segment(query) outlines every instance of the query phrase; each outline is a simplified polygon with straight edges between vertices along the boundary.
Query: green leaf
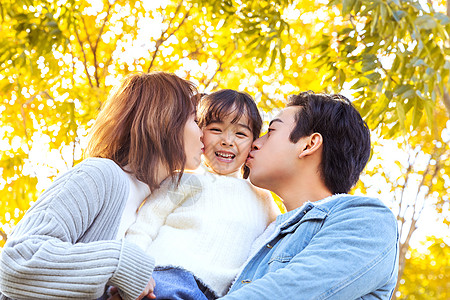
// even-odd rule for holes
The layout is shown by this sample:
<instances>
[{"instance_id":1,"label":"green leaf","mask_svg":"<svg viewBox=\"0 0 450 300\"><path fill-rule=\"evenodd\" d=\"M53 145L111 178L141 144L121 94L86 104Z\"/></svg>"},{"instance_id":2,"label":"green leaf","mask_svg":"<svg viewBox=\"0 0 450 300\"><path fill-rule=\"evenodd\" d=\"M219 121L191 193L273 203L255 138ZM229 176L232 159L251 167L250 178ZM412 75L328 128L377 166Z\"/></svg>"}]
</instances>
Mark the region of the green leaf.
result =
<instances>
[{"instance_id":1,"label":"green leaf","mask_svg":"<svg viewBox=\"0 0 450 300\"><path fill-rule=\"evenodd\" d=\"M271 67L275 61L276 56L277 52L275 47L272 51L272 54L270 63L269 67Z\"/></svg>"},{"instance_id":2,"label":"green leaf","mask_svg":"<svg viewBox=\"0 0 450 300\"><path fill-rule=\"evenodd\" d=\"M349 14L352 10L352 9L355 4L356 0L343 0L343 5L342 14L345 15Z\"/></svg>"},{"instance_id":3,"label":"green leaf","mask_svg":"<svg viewBox=\"0 0 450 300\"><path fill-rule=\"evenodd\" d=\"M373 61L371 61L363 60L362 65L362 71L363 73L374 70L377 66L377 64Z\"/></svg>"},{"instance_id":4,"label":"green leaf","mask_svg":"<svg viewBox=\"0 0 450 300\"><path fill-rule=\"evenodd\" d=\"M379 14L379 6L377 6L375 10L373 12L371 24L370 29L370 35L374 35L374 34L376 31L378 22Z\"/></svg>"},{"instance_id":5,"label":"green leaf","mask_svg":"<svg viewBox=\"0 0 450 300\"><path fill-rule=\"evenodd\" d=\"M421 66L421 65L426 66L428 65L421 59L417 59L413 64L414 67Z\"/></svg>"},{"instance_id":6,"label":"green leaf","mask_svg":"<svg viewBox=\"0 0 450 300\"><path fill-rule=\"evenodd\" d=\"M347 35L349 33L354 31L354 29L352 28L347 27L345 28L339 32L339 35Z\"/></svg>"},{"instance_id":7,"label":"green leaf","mask_svg":"<svg viewBox=\"0 0 450 300\"><path fill-rule=\"evenodd\" d=\"M367 79L361 78L359 79L358 79L356 83L351 87L352 91L354 88L355 90L366 86L368 85L368 83Z\"/></svg>"},{"instance_id":8,"label":"green leaf","mask_svg":"<svg viewBox=\"0 0 450 300\"><path fill-rule=\"evenodd\" d=\"M437 24L435 20L429 15L422 15L424 16L419 16L414 22L416 26L422 29L429 30L429 29L433 29L435 28Z\"/></svg>"},{"instance_id":9,"label":"green leaf","mask_svg":"<svg viewBox=\"0 0 450 300\"><path fill-rule=\"evenodd\" d=\"M433 128L433 122L434 118L433 114L434 104L432 101L427 100L423 102L424 104L425 111L426 113L428 126L431 128Z\"/></svg>"},{"instance_id":10,"label":"green leaf","mask_svg":"<svg viewBox=\"0 0 450 300\"><path fill-rule=\"evenodd\" d=\"M284 54L280 51L280 55L281 67L283 71L285 68L286 62L286 58Z\"/></svg>"},{"instance_id":11,"label":"green leaf","mask_svg":"<svg viewBox=\"0 0 450 300\"><path fill-rule=\"evenodd\" d=\"M371 81L374 82L378 81L381 77L381 75L379 73L375 72L374 73L370 73L370 74L364 76L367 78Z\"/></svg>"},{"instance_id":12,"label":"green leaf","mask_svg":"<svg viewBox=\"0 0 450 300\"><path fill-rule=\"evenodd\" d=\"M388 14L385 3L382 2L380 5L381 24L381 26L384 26L385 21L387 20Z\"/></svg>"},{"instance_id":13,"label":"green leaf","mask_svg":"<svg viewBox=\"0 0 450 300\"><path fill-rule=\"evenodd\" d=\"M385 92L385 95L388 100L392 100L393 94L393 92L388 90Z\"/></svg>"},{"instance_id":14,"label":"green leaf","mask_svg":"<svg viewBox=\"0 0 450 300\"><path fill-rule=\"evenodd\" d=\"M46 23L47 28L48 27L58 27L58 24L53 20Z\"/></svg>"},{"instance_id":15,"label":"green leaf","mask_svg":"<svg viewBox=\"0 0 450 300\"><path fill-rule=\"evenodd\" d=\"M376 117L378 117L381 113L387 109L390 101L390 99L388 99L388 97L382 94L380 97L379 101L376 101L373 108L373 115Z\"/></svg>"},{"instance_id":16,"label":"green leaf","mask_svg":"<svg viewBox=\"0 0 450 300\"><path fill-rule=\"evenodd\" d=\"M390 138L391 138L397 135L399 130L400 125L399 122L396 122L392 128L391 128L387 134L387 137Z\"/></svg>"},{"instance_id":17,"label":"green leaf","mask_svg":"<svg viewBox=\"0 0 450 300\"><path fill-rule=\"evenodd\" d=\"M408 89L406 92L401 95L401 99L410 99L415 96L415 93L413 89Z\"/></svg>"},{"instance_id":18,"label":"green leaf","mask_svg":"<svg viewBox=\"0 0 450 300\"><path fill-rule=\"evenodd\" d=\"M405 115L404 105L402 102L398 101L396 101L396 106L397 114L399 118L399 123L402 130L406 131L405 123L406 119L406 113Z\"/></svg>"},{"instance_id":19,"label":"green leaf","mask_svg":"<svg viewBox=\"0 0 450 300\"><path fill-rule=\"evenodd\" d=\"M402 21L400 20L408 14L402 10L397 10L393 12L393 16L394 18L397 22Z\"/></svg>"},{"instance_id":20,"label":"green leaf","mask_svg":"<svg viewBox=\"0 0 450 300\"><path fill-rule=\"evenodd\" d=\"M444 26L448 24L450 24L450 17L442 13L438 13L440 12L434 14L434 17L439 21L440 25Z\"/></svg>"},{"instance_id":21,"label":"green leaf","mask_svg":"<svg viewBox=\"0 0 450 300\"><path fill-rule=\"evenodd\" d=\"M412 88L408 85L399 85L393 92L396 96L400 96L401 95L407 91L411 89Z\"/></svg>"},{"instance_id":22,"label":"green leaf","mask_svg":"<svg viewBox=\"0 0 450 300\"><path fill-rule=\"evenodd\" d=\"M357 14L360 12L362 6L362 2L361 0L357 0L355 4L353 9L356 15Z\"/></svg>"}]
</instances>

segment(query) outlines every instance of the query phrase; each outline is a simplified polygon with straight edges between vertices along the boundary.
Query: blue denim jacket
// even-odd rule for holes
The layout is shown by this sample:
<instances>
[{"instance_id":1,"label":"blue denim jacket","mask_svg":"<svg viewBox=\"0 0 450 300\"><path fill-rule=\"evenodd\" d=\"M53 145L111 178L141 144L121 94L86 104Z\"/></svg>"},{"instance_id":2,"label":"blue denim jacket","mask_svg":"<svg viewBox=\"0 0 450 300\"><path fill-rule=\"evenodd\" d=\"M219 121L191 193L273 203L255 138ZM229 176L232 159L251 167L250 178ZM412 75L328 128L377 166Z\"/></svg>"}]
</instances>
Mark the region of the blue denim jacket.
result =
<instances>
[{"instance_id":1,"label":"blue denim jacket","mask_svg":"<svg viewBox=\"0 0 450 300\"><path fill-rule=\"evenodd\" d=\"M397 222L391 211L379 199L341 194L332 196L313 203L309 202L297 209L279 216L275 222L275 230L266 241L247 262L226 296L222 300L242 299L249 300L275 299L389 299L396 284L398 268L398 241Z\"/></svg>"}]
</instances>

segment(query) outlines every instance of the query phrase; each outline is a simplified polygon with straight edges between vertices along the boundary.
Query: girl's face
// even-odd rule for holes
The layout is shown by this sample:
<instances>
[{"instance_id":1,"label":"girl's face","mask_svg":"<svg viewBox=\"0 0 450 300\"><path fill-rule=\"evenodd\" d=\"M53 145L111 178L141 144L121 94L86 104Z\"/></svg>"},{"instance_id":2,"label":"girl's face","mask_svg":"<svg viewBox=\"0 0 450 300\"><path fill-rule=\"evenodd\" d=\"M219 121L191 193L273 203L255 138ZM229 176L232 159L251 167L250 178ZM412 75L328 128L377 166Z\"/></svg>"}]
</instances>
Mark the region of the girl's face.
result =
<instances>
[{"instance_id":1,"label":"girl's face","mask_svg":"<svg viewBox=\"0 0 450 300\"><path fill-rule=\"evenodd\" d=\"M234 117L233 114L219 121L212 122L203 128L203 141L205 146L204 155L206 163L214 172L221 175L225 175L233 173L237 171L242 167L246 160L250 151L253 140L253 135L249 125L249 119L244 115L235 123L231 123Z\"/></svg>"},{"instance_id":2,"label":"girl's face","mask_svg":"<svg viewBox=\"0 0 450 300\"><path fill-rule=\"evenodd\" d=\"M185 168L192 170L196 169L200 165L201 159L201 155L203 151L204 146L201 140L203 135L202 130L198 126L195 112L193 112L185 125L184 130L184 148L186 157L186 161Z\"/></svg>"}]
</instances>

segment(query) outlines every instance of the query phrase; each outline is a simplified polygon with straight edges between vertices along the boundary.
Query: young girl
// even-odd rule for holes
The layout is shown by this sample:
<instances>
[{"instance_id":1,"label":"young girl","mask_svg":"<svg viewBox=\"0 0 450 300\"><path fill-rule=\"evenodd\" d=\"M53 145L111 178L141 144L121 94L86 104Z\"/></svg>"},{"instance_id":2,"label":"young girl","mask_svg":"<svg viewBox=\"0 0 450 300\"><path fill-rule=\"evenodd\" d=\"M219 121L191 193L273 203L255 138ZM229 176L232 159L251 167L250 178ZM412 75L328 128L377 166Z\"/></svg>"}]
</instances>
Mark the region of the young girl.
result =
<instances>
[{"instance_id":1,"label":"young girl","mask_svg":"<svg viewBox=\"0 0 450 300\"><path fill-rule=\"evenodd\" d=\"M203 97L199 107L199 126L203 129L204 157L204 174L184 174L177 189L172 181L165 181L161 187L150 196L139 211L137 221L127 230L126 239L138 245L145 251L155 257L158 267L153 274L156 284L155 291L156 299L213 299L225 294L241 266L247 259L252 244L279 212L269 192L258 189L242 178L249 175L244 166L253 141L259 136L262 124L261 118L253 100L249 95L231 90L222 90Z\"/></svg>"},{"instance_id":2,"label":"young girl","mask_svg":"<svg viewBox=\"0 0 450 300\"><path fill-rule=\"evenodd\" d=\"M124 299L140 299L153 291L154 283L151 277L154 266L154 259L132 243L122 240L126 230L135 220L137 210L143 201L165 178L174 176L185 168L198 168L203 145L201 141L202 132L196 123L195 110L197 103L196 90L193 84L180 78L173 74L158 72L149 74L136 74L126 78L116 92L111 95L98 117L92 131L89 147L90 157L61 176L44 192L15 228L3 249L0 262L0 299L96 299L103 295L107 282L118 287Z\"/></svg>"}]
</instances>

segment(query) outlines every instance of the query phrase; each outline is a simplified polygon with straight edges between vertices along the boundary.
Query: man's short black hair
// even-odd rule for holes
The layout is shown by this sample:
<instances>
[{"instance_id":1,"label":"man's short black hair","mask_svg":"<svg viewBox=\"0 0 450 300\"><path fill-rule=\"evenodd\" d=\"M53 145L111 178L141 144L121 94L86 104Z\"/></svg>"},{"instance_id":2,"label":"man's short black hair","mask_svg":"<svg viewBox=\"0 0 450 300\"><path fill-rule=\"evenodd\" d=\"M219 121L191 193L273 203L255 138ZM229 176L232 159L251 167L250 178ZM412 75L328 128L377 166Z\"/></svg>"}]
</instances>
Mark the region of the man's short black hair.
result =
<instances>
[{"instance_id":1,"label":"man's short black hair","mask_svg":"<svg viewBox=\"0 0 450 300\"><path fill-rule=\"evenodd\" d=\"M336 94L331 95L325 94L317 94L309 91L290 96L288 106L299 106L300 108L296 116L296 125L290 135L291 142L296 143L301 137L308 136L316 132L321 134L323 138L323 146L322 161L320 167L320 172L326 186L333 194L342 193L348 193L359 179L360 174L369 160L371 148L370 137L370 132L367 125L364 121L359 113L348 99L342 95Z\"/></svg>"}]
</instances>

